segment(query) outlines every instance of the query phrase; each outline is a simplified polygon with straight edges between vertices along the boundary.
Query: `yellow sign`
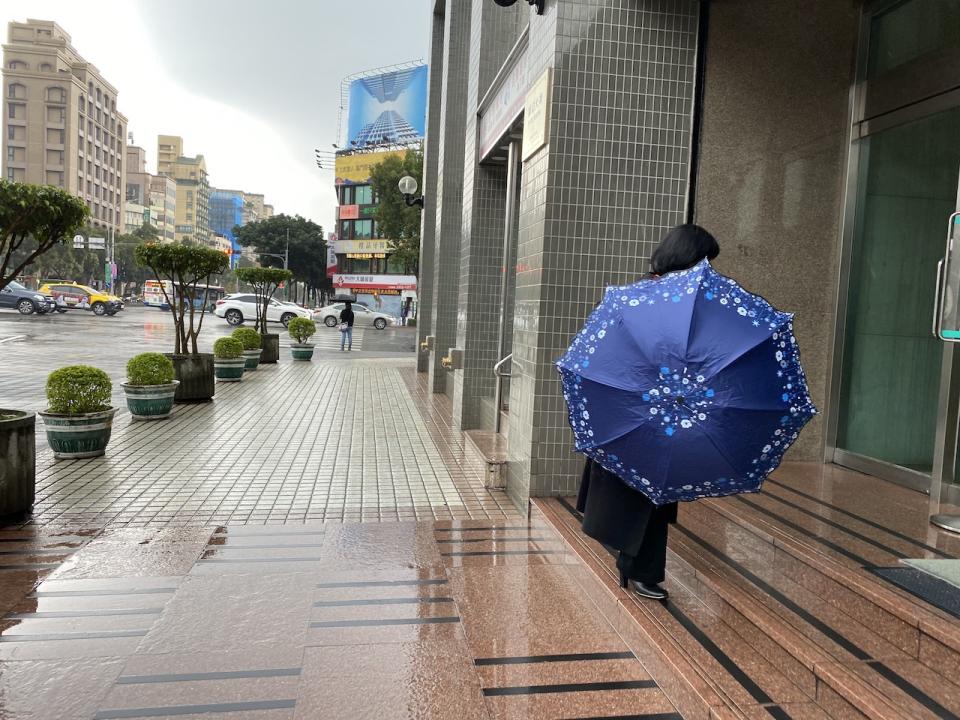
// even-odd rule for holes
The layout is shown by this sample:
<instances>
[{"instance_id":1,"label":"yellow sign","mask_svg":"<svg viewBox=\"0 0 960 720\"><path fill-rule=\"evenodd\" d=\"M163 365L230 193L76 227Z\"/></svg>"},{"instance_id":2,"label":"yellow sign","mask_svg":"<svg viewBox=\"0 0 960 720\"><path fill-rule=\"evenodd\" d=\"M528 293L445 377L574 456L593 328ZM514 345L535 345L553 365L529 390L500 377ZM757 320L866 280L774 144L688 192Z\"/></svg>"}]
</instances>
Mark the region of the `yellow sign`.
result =
<instances>
[{"instance_id":1,"label":"yellow sign","mask_svg":"<svg viewBox=\"0 0 960 720\"><path fill-rule=\"evenodd\" d=\"M547 68L541 77L536 81L527 94L524 109L524 120L522 144L523 155L522 160L526 160L547 143L549 138L550 103L551 97L551 68Z\"/></svg>"},{"instance_id":2,"label":"yellow sign","mask_svg":"<svg viewBox=\"0 0 960 720\"><path fill-rule=\"evenodd\" d=\"M403 156L406 151L388 151L375 153L361 153L350 155L337 156L335 162L335 185L352 184L363 184L369 181L371 168L392 156Z\"/></svg>"}]
</instances>

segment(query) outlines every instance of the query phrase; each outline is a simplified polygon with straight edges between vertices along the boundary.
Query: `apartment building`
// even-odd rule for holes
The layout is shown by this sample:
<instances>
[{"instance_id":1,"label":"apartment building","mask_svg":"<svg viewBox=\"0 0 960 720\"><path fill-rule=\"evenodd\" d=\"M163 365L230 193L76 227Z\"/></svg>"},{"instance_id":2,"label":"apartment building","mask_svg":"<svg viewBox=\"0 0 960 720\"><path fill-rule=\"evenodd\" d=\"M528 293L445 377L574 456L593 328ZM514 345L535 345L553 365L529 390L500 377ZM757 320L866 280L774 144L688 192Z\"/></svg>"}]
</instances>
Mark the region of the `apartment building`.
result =
<instances>
[{"instance_id":1,"label":"apartment building","mask_svg":"<svg viewBox=\"0 0 960 720\"><path fill-rule=\"evenodd\" d=\"M90 224L96 228L121 232L124 228L126 117L117 110L117 90L72 46L70 35L55 22L29 19L25 22L9 22L7 43L3 45L3 90L2 176L11 181L58 186L85 200L91 211Z\"/></svg>"}]
</instances>

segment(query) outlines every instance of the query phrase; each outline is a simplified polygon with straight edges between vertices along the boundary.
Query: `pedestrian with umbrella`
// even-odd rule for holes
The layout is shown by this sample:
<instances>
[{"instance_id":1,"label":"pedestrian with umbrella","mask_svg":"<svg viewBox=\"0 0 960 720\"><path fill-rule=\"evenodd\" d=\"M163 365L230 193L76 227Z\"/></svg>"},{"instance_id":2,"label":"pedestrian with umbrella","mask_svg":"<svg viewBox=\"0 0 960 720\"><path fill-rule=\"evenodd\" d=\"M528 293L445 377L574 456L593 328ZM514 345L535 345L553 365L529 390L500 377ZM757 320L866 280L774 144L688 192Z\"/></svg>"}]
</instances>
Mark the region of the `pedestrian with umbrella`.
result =
<instances>
[{"instance_id":1,"label":"pedestrian with umbrella","mask_svg":"<svg viewBox=\"0 0 960 720\"><path fill-rule=\"evenodd\" d=\"M816 410L810 398L789 313L777 312L766 300L750 293L713 269L709 262L719 254L719 245L711 234L697 225L680 225L666 235L651 256L651 276L632 285L610 288L558 364L577 451L587 456L577 506L583 514L583 532L617 552L621 585L651 599L665 599L668 592L659 586L665 577L668 525L677 521L677 502L757 491Z\"/></svg>"}]
</instances>

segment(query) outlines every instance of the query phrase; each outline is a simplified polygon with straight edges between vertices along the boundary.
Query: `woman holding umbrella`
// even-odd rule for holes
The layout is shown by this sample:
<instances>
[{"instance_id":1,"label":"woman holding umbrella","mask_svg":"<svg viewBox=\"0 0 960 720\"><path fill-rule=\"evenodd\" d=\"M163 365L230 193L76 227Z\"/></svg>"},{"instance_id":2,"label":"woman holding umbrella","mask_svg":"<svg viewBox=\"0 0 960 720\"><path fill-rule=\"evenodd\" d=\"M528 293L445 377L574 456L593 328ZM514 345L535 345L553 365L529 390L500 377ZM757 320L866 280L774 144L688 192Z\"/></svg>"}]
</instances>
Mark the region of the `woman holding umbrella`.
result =
<instances>
[{"instance_id":1,"label":"woman holding umbrella","mask_svg":"<svg viewBox=\"0 0 960 720\"><path fill-rule=\"evenodd\" d=\"M668 526L677 520L677 501L757 491L816 410L810 400L792 329L792 315L776 311L763 298L749 293L712 269L708 261L720 254L717 240L703 228L690 224L672 228L651 255L651 277L629 286L610 288L558 365L578 450L587 456L577 506L583 514L584 533L617 552L621 584L648 598L663 600Z\"/></svg>"}]
</instances>

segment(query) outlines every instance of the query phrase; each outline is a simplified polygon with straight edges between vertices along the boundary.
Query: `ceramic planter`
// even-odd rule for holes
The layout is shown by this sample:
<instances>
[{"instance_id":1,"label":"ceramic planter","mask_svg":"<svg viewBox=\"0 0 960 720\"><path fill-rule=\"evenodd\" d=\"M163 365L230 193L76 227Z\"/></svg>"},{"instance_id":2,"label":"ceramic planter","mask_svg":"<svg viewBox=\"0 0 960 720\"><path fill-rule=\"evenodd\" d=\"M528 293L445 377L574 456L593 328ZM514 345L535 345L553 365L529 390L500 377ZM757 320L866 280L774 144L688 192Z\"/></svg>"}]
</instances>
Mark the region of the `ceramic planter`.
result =
<instances>
[{"instance_id":1,"label":"ceramic planter","mask_svg":"<svg viewBox=\"0 0 960 720\"><path fill-rule=\"evenodd\" d=\"M35 491L35 413L15 410L0 409L0 516L15 514L29 510L34 501Z\"/></svg>"},{"instance_id":2,"label":"ceramic planter","mask_svg":"<svg viewBox=\"0 0 960 720\"><path fill-rule=\"evenodd\" d=\"M239 358L215 358L214 363L215 376L217 380L225 382L238 382L242 380L245 369L246 360L243 356Z\"/></svg>"},{"instance_id":3,"label":"ceramic planter","mask_svg":"<svg viewBox=\"0 0 960 720\"><path fill-rule=\"evenodd\" d=\"M179 381L167 384L138 386L125 383L122 386L126 395L127 405L134 419L141 420L152 420L163 419L169 416L172 410Z\"/></svg>"},{"instance_id":4,"label":"ceramic planter","mask_svg":"<svg viewBox=\"0 0 960 720\"><path fill-rule=\"evenodd\" d=\"M179 382L175 395L175 402L204 402L212 399L215 391L213 355L205 353L197 355L181 355L165 354L174 364L176 378Z\"/></svg>"},{"instance_id":5,"label":"ceramic planter","mask_svg":"<svg viewBox=\"0 0 960 720\"><path fill-rule=\"evenodd\" d=\"M77 415L66 415L43 412L38 413L44 422L48 442L56 458L65 459L89 458L103 455L111 435L113 418L116 412L116 407L102 411Z\"/></svg>"},{"instance_id":6,"label":"ceramic planter","mask_svg":"<svg viewBox=\"0 0 960 720\"><path fill-rule=\"evenodd\" d=\"M278 362L279 356L279 334L271 333L261 334L262 346L262 353L260 358L260 362L266 364L274 364Z\"/></svg>"},{"instance_id":7,"label":"ceramic planter","mask_svg":"<svg viewBox=\"0 0 960 720\"><path fill-rule=\"evenodd\" d=\"M245 370L256 370L261 360L262 349L257 349L253 350L243 350L243 356L245 360Z\"/></svg>"},{"instance_id":8,"label":"ceramic planter","mask_svg":"<svg viewBox=\"0 0 960 720\"><path fill-rule=\"evenodd\" d=\"M301 360L310 361L312 358L314 350L314 345L309 343L291 343L290 347L291 347L292 356L294 360Z\"/></svg>"}]
</instances>

